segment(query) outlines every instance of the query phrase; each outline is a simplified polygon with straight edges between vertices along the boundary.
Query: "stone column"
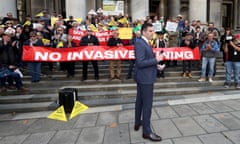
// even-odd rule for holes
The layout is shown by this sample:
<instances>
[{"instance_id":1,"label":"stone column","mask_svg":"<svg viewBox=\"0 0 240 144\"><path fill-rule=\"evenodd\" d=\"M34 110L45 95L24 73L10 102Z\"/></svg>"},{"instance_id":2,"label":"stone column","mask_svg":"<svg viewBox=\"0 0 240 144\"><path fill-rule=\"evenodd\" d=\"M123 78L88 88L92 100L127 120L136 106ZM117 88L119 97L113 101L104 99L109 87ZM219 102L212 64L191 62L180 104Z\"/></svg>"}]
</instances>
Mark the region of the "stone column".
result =
<instances>
[{"instance_id":1,"label":"stone column","mask_svg":"<svg viewBox=\"0 0 240 144\"><path fill-rule=\"evenodd\" d=\"M131 0L131 13L133 20L133 21L137 19L145 19L147 15L148 17L149 13L149 0Z\"/></svg>"},{"instance_id":2,"label":"stone column","mask_svg":"<svg viewBox=\"0 0 240 144\"><path fill-rule=\"evenodd\" d=\"M169 9L168 10L169 18L175 19L178 14L180 14L181 4L180 5L180 0L168 0L168 7Z\"/></svg>"},{"instance_id":3,"label":"stone column","mask_svg":"<svg viewBox=\"0 0 240 144\"><path fill-rule=\"evenodd\" d=\"M210 15L209 20L210 22L214 22L215 27L220 28L221 26L222 17L221 16L221 10L222 0L211 0L210 3L210 10L209 17Z\"/></svg>"},{"instance_id":4,"label":"stone column","mask_svg":"<svg viewBox=\"0 0 240 144\"><path fill-rule=\"evenodd\" d=\"M240 8L239 10L240 4L240 0L237 0L237 4L236 2L237 7L235 11L237 12L235 14L237 15L237 19L236 20L237 22L237 26L236 26L239 31L240 27Z\"/></svg>"},{"instance_id":5,"label":"stone column","mask_svg":"<svg viewBox=\"0 0 240 144\"><path fill-rule=\"evenodd\" d=\"M165 13L165 9L166 5L165 6L166 1L164 0L160 0L160 15L158 16L162 16L166 17Z\"/></svg>"},{"instance_id":6,"label":"stone column","mask_svg":"<svg viewBox=\"0 0 240 144\"><path fill-rule=\"evenodd\" d=\"M189 0L189 19L190 21L195 20L199 20L204 23L206 23L207 19L207 0Z\"/></svg>"},{"instance_id":7,"label":"stone column","mask_svg":"<svg viewBox=\"0 0 240 144\"><path fill-rule=\"evenodd\" d=\"M9 11L10 12L13 14L13 17L16 17L17 15L16 11L17 13L16 6L16 0L2 0L0 6L0 17L6 17L6 15Z\"/></svg>"},{"instance_id":8,"label":"stone column","mask_svg":"<svg viewBox=\"0 0 240 144\"><path fill-rule=\"evenodd\" d=\"M85 19L87 13L86 10L86 0L66 0L66 15L67 17L71 15L72 15L77 18L80 18Z\"/></svg>"}]
</instances>

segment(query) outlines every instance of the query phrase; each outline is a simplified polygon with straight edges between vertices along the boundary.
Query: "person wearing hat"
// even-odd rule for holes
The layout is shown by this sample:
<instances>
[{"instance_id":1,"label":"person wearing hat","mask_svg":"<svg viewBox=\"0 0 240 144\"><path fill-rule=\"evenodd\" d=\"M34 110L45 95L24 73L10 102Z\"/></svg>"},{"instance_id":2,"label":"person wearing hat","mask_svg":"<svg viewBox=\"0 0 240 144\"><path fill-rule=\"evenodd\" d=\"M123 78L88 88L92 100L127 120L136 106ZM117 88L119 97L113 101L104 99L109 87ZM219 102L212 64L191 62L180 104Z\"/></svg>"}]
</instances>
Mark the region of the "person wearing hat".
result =
<instances>
[{"instance_id":1,"label":"person wearing hat","mask_svg":"<svg viewBox=\"0 0 240 144\"><path fill-rule=\"evenodd\" d=\"M231 76L233 72L234 80L234 86L236 89L240 89L239 83L239 79L240 63L240 47L238 46L238 42L237 40L233 38L228 38L230 39L226 40L226 44L224 46L224 52L226 53L227 57L225 64L226 70L226 76L225 80L224 87L227 88L231 85Z\"/></svg>"},{"instance_id":2,"label":"person wearing hat","mask_svg":"<svg viewBox=\"0 0 240 144\"><path fill-rule=\"evenodd\" d=\"M16 68L17 61L16 56L15 50L16 51L14 47L12 47L11 39L11 35L8 33L4 33L2 36L3 39L1 43L0 44L0 75L1 87L1 91L6 91L6 82L8 82L8 88L12 89L16 89L16 88L21 91L26 91L27 89L23 87L23 86L20 75L17 71L16 73L17 66ZM14 87L13 81L15 81L15 85Z\"/></svg>"},{"instance_id":3,"label":"person wearing hat","mask_svg":"<svg viewBox=\"0 0 240 144\"><path fill-rule=\"evenodd\" d=\"M5 33L9 33L12 37L13 36L15 35L15 29L13 27L13 21L9 21L11 20L7 21L6 21L5 25L6 25Z\"/></svg>"},{"instance_id":4,"label":"person wearing hat","mask_svg":"<svg viewBox=\"0 0 240 144\"><path fill-rule=\"evenodd\" d=\"M189 76L187 77L192 78L191 69L192 71L192 60L183 60L183 70L182 77L184 77ZM190 32L186 34L185 37L185 38L182 42L181 47L187 47L193 49L195 48L195 44L192 33L191 34ZM188 73L185 72L189 71L188 72Z\"/></svg>"},{"instance_id":5,"label":"person wearing hat","mask_svg":"<svg viewBox=\"0 0 240 144\"><path fill-rule=\"evenodd\" d=\"M95 46L99 45L99 41L98 39L94 34L93 36L93 32L89 27L87 30L87 34L81 38L80 45L81 46L92 46L96 45ZM88 70L88 62L91 62L93 66L94 70L95 80L99 80L99 75L98 62L96 60L92 60L90 61L83 61L82 64L83 64L82 71L82 78L81 80L83 81L87 80Z\"/></svg>"},{"instance_id":6,"label":"person wearing hat","mask_svg":"<svg viewBox=\"0 0 240 144\"><path fill-rule=\"evenodd\" d=\"M13 14L10 12L9 11L6 15L6 17L4 17L1 24L4 24L8 21L13 19Z\"/></svg>"},{"instance_id":7,"label":"person wearing hat","mask_svg":"<svg viewBox=\"0 0 240 144\"><path fill-rule=\"evenodd\" d=\"M32 77L32 79L31 77L32 83L36 83L40 82L41 78L41 62L31 61L33 62L29 62L28 65L30 73ZM44 46L43 42L41 41L43 40L37 39L37 33L33 31L31 32L30 33L30 39L25 42L24 41L24 45L33 46Z\"/></svg>"},{"instance_id":8,"label":"person wearing hat","mask_svg":"<svg viewBox=\"0 0 240 144\"><path fill-rule=\"evenodd\" d=\"M154 48L166 48L170 45L169 44L165 38L164 40L164 33L162 32L157 32L158 36L158 37L154 42ZM159 64L160 67L161 65L162 69L158 69L157 73L157 77L160 78L160 77L165 78L164 69L165 71L165 65L166 67L165 61L160 61Z\"/></svg>"}]
</instances>

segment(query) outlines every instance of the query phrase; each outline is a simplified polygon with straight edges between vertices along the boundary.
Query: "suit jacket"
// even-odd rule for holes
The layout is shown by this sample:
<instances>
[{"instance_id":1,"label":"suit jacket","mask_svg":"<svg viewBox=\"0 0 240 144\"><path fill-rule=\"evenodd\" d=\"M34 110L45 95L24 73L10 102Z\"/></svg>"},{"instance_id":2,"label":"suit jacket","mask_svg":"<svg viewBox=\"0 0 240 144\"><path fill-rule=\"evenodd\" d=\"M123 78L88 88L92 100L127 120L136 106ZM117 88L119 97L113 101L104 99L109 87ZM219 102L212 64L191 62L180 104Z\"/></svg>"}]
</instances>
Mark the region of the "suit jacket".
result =
<instances>
[{"instance_id":1,"label":"suit jacket","mask_svg":"<svg viewBox=\"0 0 240 144\"><path fill-rule=\"evenodd\" d=\"M86 35L82 37L80 42L80 46L86 46L90 43L93 43L93 45L99 45L99 41L97 37L93 35L87 36L89 35Z\"/></svg>"},{"instance_id":2,"label":"suit jacket","mask_svg":"<svg viewBox=\"0 0 240 144\"><path fill-rule=\"evenodd\" d=\"M135 56L136 60L134 70L134 78L137 83L144 84L152 84L155 82L157 73L157 63L158 63L155 57L152 49L149 45L145 40L141 38L137 38L136 43L135 41L134 48Z\"/></svg>"}]
</instances>

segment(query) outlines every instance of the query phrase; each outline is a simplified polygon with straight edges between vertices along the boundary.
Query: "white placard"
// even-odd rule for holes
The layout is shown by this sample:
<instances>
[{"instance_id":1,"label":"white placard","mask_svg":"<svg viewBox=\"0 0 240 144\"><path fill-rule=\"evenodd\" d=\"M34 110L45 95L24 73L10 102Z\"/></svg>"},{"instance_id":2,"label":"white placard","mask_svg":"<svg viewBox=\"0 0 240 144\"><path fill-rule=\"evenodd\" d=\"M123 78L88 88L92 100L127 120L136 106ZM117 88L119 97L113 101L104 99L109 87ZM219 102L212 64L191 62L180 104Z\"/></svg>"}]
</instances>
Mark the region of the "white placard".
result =
<instances>
[{"instance_id":1,"label":"white placard","mask_svg":"<svg viewBox=\"0 0 240 144\"><path fill-rule=\"evenodd\" d=\"M162 31L162 27L161 23L153 23L154 32L158 32Z\"/></svg>"},{"instance_id":2,"label":"white placard","mask_svg":"<svg viewBox=\"0 0 240 144\"><path fill-rule=\"evenodd\" d=\"M178 23L174 22L172 22L168 21L166 25L166 30L169 31L176 32L178 25Z\"/></svg>"}]
</instances>

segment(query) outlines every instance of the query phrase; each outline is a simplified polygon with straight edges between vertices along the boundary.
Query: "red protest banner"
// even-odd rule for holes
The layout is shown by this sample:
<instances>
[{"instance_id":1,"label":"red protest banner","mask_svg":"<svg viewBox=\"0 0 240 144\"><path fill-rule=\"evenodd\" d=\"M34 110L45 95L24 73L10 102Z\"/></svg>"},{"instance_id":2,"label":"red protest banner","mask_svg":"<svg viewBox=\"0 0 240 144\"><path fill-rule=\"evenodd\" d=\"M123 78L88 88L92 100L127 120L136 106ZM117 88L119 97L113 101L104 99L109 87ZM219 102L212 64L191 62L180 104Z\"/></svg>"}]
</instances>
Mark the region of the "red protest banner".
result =
<instances>
[{"instance_id":1,"label":"red protest banner","mask_svg":"<svg viewBox=\"0 0 240 144\"><path fill-rule=\"evenodd\" d=\"M94 34L98 39L101 46L106 46L107 44L108 39L111 37L111 31L109 30L101 32L94 32ZM73 40L77 45L78 46L79 46L81 38L85 35L86 35L87 32L86 31L78 30L70 29L69 32L70 36L71 34L73 38Z\"/></svg>"},{"instance_id":2,"label":"red protest banner","mask_svg":"<svg viewBox=\"0 0 240 144\"><path fill-rule=\"evenodd\" d=\"M103 46L85 46L73 48L61 48L55 49L57 48L36 47L24 46L23 49L23 58L22 56L23 61L37 61L54 62L71 61L92 60L126 60L135 59L134 52L134 47L132 46L113 47ZM153 50L156 54L160 54L161 50L162 52L163 50L164 60L199 60L200 58L199 48L192 49L185 47L178 47L174 48L157 48L159 49L154 48Z\"/></svg>"}]
</instances>

